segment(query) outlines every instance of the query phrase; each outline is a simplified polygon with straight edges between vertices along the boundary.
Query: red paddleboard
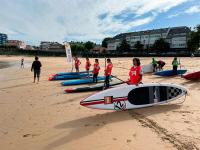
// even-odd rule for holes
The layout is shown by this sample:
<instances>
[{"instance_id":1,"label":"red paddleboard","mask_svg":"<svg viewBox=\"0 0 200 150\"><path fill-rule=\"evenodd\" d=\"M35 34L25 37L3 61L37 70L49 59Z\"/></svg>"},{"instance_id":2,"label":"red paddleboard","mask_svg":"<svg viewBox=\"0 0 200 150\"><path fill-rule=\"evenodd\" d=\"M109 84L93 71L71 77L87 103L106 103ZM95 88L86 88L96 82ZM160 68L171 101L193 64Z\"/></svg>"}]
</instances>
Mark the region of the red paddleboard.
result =
<instances>
[{"instance_id":1,"label":"red paddleboard","mask_svg":"<svg viewBox=\"0 0 200 150\"><path fill-rule=\"evenodd\" d=\"M192 73L182 76L186 79L189 80L199 80L200 78L200 71Z\"/></svg>"}]
</instances>

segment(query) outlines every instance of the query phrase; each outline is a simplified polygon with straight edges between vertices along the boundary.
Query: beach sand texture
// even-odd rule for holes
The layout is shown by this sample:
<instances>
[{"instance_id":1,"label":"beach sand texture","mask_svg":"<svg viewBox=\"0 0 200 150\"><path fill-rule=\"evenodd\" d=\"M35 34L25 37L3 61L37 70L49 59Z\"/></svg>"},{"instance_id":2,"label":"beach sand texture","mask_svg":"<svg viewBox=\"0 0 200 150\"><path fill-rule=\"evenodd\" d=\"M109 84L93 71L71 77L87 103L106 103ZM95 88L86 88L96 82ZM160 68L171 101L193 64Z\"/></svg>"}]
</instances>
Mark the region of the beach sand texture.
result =
<instances>
[{"instance_id":1,"label":"beach sand texture","mask_svg":"<svg viewBox=\"0 0 200 150\"><path fill-rule=\"evenodd\" d=\"M60 87L60 81L53 81L51 82L47 80L51 74L71 70L71 65L66 63L66 58L58 57L39 57L42 63L41 80L39 84L33 84L33 74L30 70L30 64L34 58L32 57L24 57L25 61L25 68L20 70L20 56L11 56L13 57L0 56L0 60L10 62L16 65L8 68L0 69L0 149L5 150L95 150L109 150L113 149L118 150L171 150L175 149L182 150L195 150L200 149L200 81L189 81L178 77L167 77L169 78L158 77L151 74L145 74L143 77L143 83L159 82L160 83L172 83L184 85L189 90L189 94L183 104L171 104L140 109L118 112L102 110L95 110L86 108L79 105L79 101L95 92L66 94L62 91L68 87ZM121 78L127 81L129 69L132 64L132 58L112 58L114 67L113 74ZM191 72L200 70L200 58L181 58L182 68L186 68ZM171 69L171 62L173 58L160 58L166 61L165 69ZM144 64L151 62L151 58L141 58L141 63ZM101 74L103 74L104 66L104 59L100 59L101 69ZM85 59L81 59L81 70L84 70ZM91 63L95 60L91 58Z\"/></svg>"}]
</instances>

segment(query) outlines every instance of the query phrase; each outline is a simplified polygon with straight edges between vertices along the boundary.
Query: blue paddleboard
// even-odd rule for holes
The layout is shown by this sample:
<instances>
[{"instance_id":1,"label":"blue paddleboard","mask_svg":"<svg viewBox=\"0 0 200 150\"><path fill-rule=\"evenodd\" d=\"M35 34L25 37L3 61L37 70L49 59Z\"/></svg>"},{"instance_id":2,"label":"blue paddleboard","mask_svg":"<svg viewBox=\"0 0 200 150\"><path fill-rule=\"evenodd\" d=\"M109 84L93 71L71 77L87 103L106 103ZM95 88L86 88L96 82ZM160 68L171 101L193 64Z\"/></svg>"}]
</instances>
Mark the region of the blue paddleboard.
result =
<instances>
[{"instance_id":1,"label":"blue paddleboard","mask_svg":"<svg viewBox=\"0 0 200 150\"><path fill-rule=\"evenodd\" d=\"M56 73L55 76L69 75L76 75L88 73L86 71L82 71L82 72L77 73L79 72L66 72ZM91 70L90 73L92 72Z\"/></svg>"},{"instance_id":2,"label":"blue paddleboard","mask_svg":"<svg viewBox=\"0 0 200 150\"><path fill-rule=\"evenodd\" d=\"M84 74L77 74L71 75L73 74L69 75L71 74L66 75L62 75L50 77L49 80L49 81L62 80L76 79L78 79L83 78L88 76L88 74L86 73ZM92 74L89 75L92 76Z\"/></svg>"},{"instance_id":3,"label":"blue paddleboard","mask_svg":"<svg viewBox=\"0 0 200 150\"><path fill-rule=\"evenodd\" d=\"M61 82L61 85L65 86L74 85L84 84L93 83L93 78L86 78L84 79L70 80L69 81ZM96 79L99 81L105 80L105 76L100 76Z\"/></svg>"},{"instance_id":4,"label":"blue paddleboard","mask_svg":"<svg viewBox=\"0 0 200 150\"><path fill-rule=\"evenodd\" d=\"M155 75L162 76L168 76L181 75L186 73L188 71L186 70L176 70L178 71L170 70L163 70L165 71L160 71L155 73Z\"/></svg>"}]
</instances>

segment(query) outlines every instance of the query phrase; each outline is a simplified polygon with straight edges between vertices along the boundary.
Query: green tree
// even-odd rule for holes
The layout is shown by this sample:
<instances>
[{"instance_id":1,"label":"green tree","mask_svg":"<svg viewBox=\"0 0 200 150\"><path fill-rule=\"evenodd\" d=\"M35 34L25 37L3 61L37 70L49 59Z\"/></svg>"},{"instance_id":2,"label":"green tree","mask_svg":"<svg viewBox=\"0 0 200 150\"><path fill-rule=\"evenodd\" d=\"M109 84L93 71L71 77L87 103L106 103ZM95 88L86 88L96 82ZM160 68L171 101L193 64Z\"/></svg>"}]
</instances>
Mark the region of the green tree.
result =
<instances>
[{"instance_id":1,"label":"green tree","mask_svg":"<svg viewBox=\"0 0 200 150\"><path fill-rule=\"evenodd\" d=\"M93 42L89 41L85 43L84 44L85 49L90 50L94 48L95 46L95 44Z\"/></svg>"},{"instance_id":2,"label":"green tree","mask_svg":"<svg viewBox=\"0 0 200 150\"><path fill-rule=\"evenodd\" d=\"M102 42L102 47L103 47L107 48L108 42L108 41L113 38L108 37L106 38L104 38Z\"/></svg>"},{"instance_id":3,"label":"green tree","mask_svg":"<svg viewBox=\"0 0 200 150\"><path fill-rule=\"evenodd\" d=\"M139 41L138 40L134 46L135 49L141 51L145 50L144 49L144 45Z\"/></svg>"},{"instance_id":4,"label":"green tree","mask_svg":"<svg viewBox=\"0 0 200 150\"><path fill-rule=\"evenodd\" d=\"M189 36L189 39L187 43L188 48L190 51L194 51L198 49L200 46L200 25L197 25L197 26L193 32L192 30Z\"/></svg>"},{"instance_id":5,"label":"green tree","mask_svg":"<svg viewBox=\"0 0 200 150\"><path fill-rule=\"evenodd\" d=\"M121 52L129 52L130 50L130 46L127 42L126 39L123 39L120 45L119 46L118 50Z\"/></svg>"},{"instance_id":6,"label":"green tree","mask_svg":"<svg viewBox=\"0 0 200 150\"><path fill-rule=\"evenodd\" d=\"M169 43L164 40L165 39L160 38L160 39L155 41L155 42L151 48L153 50L157 51L158 52L162 52L166 51L170 49L170 47Z\"/></svg>"},{"instance_id":7,"label":"green tree","mask_svg":"<svg viewBox=\"0 0 200 150\"><path fill-rule=\"evenodd\" d=\"M71 49L73 54L78 54L82 53L86 51L86 49L83 44L73 44L72 46L71 44Z\"/></svg>"}]
</instances>

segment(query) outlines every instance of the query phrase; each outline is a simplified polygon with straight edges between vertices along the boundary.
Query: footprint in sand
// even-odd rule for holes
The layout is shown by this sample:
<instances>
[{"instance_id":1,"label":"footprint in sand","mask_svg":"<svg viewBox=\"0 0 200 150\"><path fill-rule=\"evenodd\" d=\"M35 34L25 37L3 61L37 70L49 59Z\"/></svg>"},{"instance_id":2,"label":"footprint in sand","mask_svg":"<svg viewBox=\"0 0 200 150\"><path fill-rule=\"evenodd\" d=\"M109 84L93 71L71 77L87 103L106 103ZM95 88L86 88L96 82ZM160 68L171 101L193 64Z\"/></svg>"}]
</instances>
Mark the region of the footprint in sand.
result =
<instances>
[{"instance_id":1,"label":"footprint in sand","mask_svg":"<svg viewBox=\"0 0 200 150\"><path fill-rule=\"evenodd\" d=\"M189 121L185 121L183 122L189 124L191 122Z\"/></svg>"},{"instance_id":2,"label":"footprint in sand","mask_svg":"<svg viewBox=\"0 0 200 150\"><path fill-rule=\"evenodd\" d=\"M7 131L3 131L1 132L5 135L9 133Z\"/></svg>"},{"instance_id":3,"label":"footprint in sand","mask_svg":"<svg viewBox=\"0 0 200 150\"><path fill-rule=\"evenodd\" d=\"M132 141L129 139L128 138L126 142L129 143Z\"/></svg>"},{"instance_id":4,"label":"footprint in sand","mask_svg":"<svg viewBox=\"0 0 200 150\"><path fill-rule=\"evenodd\" d=\"M90 124L86 124L83 126L87 127L91 125Z\"/></svg>"},{"instance_id":5,"label":"footprint in sand","mask_svg":"<svg viewBox=\"0 0 200 150\"><path fill-rule=\"evenodd\" d=\"M32 137L39 136L39 134L24 134L23 137Z\"/></svg>"},{"instance_id":6,"label":"footprint in sand","mask_svg":"<svg viewBox=\"0 0 200 150\"><path fill-rule=\"evenodd\" d=\"M137 136L135 132L133 135L133 137L136 137Z\"/></svg>"},{"instance_id":7,"label":"footprint in sand","mask_svg":"<svg viewBox=\"0 0 200 150\"><path fill-rule=\"evenodd\" d=\"M107 123L104 121L101 123L105 125Z\"/></svg>"},{"instance_id":8,"label":"footprint in sand","mask_svg":"<svg viewBox=\"0 0 200 150\"><path fill-rule=\"evenodd\" d=\"M193 132L193 129L189 128L186 129Z\"/></svg>"},{"instance_id":9,"label":"footprint in sand","mask_svg":"<svg viewBox=\"0 0 200 150\"><path fill-rule=\"evenodd\" d=\"M113 138L114 141L118 140L116 139L118 138Z\"/></svg>"}]
</instances>

